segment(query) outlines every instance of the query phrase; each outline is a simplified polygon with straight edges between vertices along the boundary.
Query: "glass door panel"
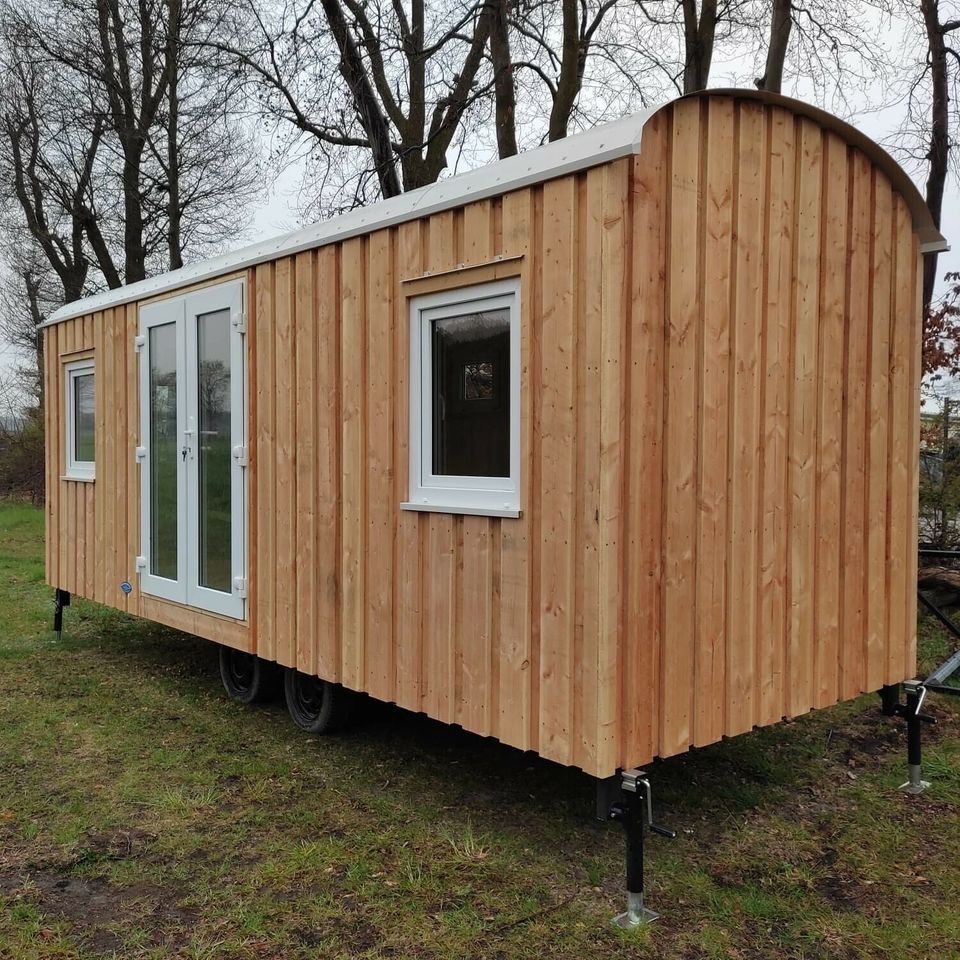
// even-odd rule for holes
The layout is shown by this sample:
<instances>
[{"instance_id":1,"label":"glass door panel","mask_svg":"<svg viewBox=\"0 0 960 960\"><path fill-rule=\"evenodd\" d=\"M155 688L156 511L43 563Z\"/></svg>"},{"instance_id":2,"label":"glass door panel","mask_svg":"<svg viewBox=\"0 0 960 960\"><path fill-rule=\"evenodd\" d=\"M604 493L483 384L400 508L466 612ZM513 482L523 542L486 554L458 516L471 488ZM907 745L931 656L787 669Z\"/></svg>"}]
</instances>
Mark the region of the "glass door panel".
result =
<instances>
[{"instance_id":1,"label":"glass door panel","mask_svg":"<svg viewBox=\"0 0 960 960\"><path fill-rule=\"evenodd\" d=\"M178 580L178 525L175 521L178 511L178 477L180 457L177 410L177 339L175 322L151 327L149 333L149 428L150 570L153 575L174 581Z\"/></svg>"},{"instance_id":2,"label":"glass door panel","mask_svg":"<svg viewBox=\"0 0 960 960\"><path fill-rule=\"evenodd\" d=\"M199 586L229 593L232 589L232 499L231 465L232 451L231 422L231 385L230 314L228 309L197 316L198 450L198 468Z\"/></svg>"}]
</instances>

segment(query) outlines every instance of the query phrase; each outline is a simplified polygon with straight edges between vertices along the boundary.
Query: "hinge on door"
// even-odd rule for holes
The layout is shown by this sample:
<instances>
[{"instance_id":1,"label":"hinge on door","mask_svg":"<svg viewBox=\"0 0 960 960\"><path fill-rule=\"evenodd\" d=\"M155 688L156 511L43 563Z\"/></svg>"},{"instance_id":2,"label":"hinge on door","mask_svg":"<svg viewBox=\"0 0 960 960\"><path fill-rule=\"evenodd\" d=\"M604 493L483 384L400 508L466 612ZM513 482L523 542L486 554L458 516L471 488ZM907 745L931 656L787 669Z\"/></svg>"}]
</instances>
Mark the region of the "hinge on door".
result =
<instances>
[{"instance_id":1,"label":"hinge on door","mask_svg":"<svg viewBox=\"0 0 960 960\"><path fill-rule=\"evenodd\" d=\"M145 570L146 566L146 558L143 556L137 556L135 562L136 569L139 571Z\"/></svg>"},{"instance_id":2,"label":"hinge on door","mask_svg":"<svg viewBox=\"0 0 960 960\"><path fill-rule=\"evenodd\" d=\"M240 598L246 598L247 594L247 582L245 577L235 577L233 580L233 591L236 596Z\"/></svg>"},{"instance_id":3,"label":"hinge on door","mask_svg":"<svg viewBox=\"0 0 960 960\"><path fill-rule=\"evenodd\" d=\"M138 463L142 463L146 459L147 453L147 448L143 446L137 446L135 449L135 461Z\"/></svg>"},{"instance_id":4,"label":"hinge on door","mask_svg":"<svg viewBox=\"0 0 960 960\"><path fill-rule=\"evenodd\" d=\"M240 445L237 445L232 448L232 454L235 460L237 460L240 467L248 467L248 456L247 447L244 443Z\"/></svg>"},{"instance_id":5,"label":"hinge on door","mask_svg":"<svg viewBox=\"0 0 960 960\"><path fill-rule=\"evenodd\" d=\"M137 335L134 339L134 347L137 352L141 351L145 345L146 339L144 335Z\"/></svg>"},{"instance_id":6,"label":"hinge on door","mask_svg":"<svg viewBox=\"0 0 960 960\"><path fill-rule=\"evenodd\" d=\"M232 312L231 317L232 325L236 328L238 332L242 334L246 333L246 312L241 308Z\"/></svg>"}]
</instances>

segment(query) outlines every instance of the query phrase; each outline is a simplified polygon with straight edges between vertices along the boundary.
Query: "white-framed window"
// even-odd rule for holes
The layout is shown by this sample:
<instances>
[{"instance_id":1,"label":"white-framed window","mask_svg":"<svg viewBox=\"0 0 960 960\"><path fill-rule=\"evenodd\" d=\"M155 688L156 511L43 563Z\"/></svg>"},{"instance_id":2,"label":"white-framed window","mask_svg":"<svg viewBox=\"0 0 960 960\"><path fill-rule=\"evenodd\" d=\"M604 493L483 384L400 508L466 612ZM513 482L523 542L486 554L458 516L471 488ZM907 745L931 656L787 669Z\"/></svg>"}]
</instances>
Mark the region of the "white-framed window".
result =
<instances>
[{"instance_id":1,"label":"white-framed window","mask_svg":"<svg viewBox=\"0 0 960 960\"><path fill-rule=\"evenodd\" d=\"M64 364L64 374L66 427L65 431L66 449L65 463L66 467L64 475L66 479L91 481L95 476L95 376L94 359L88 358Z\"/></svg>"},{"instance_id":2,"label":"white-framed window","mask_svg":"<svg viewBox=\"0 0 960 960\"><path fill-rule=\"evenodd\" d=\"M422 295L411 299L410 492L403 509L510 517L520 516L520 336L521 308L519 279L508 279Z\"/></svg>"},{"instance_id":3,"label":"white-framed window","mask_svg":"<svg viewBox=\"0 0 960 960\"><path fill-rule=\"evenodd\" d=\"M141 307L139 328L141 436L136 458L141 465L141 555L136 559L143 593L240 619L246 615L246 383L244 283L238 279Z\"/></svg>"}]
</instances>

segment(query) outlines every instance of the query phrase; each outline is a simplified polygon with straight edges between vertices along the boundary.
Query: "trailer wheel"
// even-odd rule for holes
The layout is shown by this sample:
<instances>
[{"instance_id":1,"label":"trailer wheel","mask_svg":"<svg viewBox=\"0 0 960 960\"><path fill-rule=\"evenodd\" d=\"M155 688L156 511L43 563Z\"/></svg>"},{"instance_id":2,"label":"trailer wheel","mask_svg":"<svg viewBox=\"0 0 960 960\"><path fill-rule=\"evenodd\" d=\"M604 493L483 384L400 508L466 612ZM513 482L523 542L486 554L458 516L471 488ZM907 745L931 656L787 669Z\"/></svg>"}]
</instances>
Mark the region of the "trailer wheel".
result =
<instances>
[{"instance_id":1,"label":"trailer wheel","mask_svg":"<svg viewBox=\"0 0 960 960\"><path fill-rule=\"evenodd\" d=\"M284 672L284 693L289 714L296 725L307 732L318 734L329 734L341 729L349 723L353 716L356 703L356 694L339 685L287 668Z\"/></svg>"},{"instance_id":2,"label":"trailer wheel","mask_svg":"<svg viewBox=\"0 0 960 960\"><path fill-rule=\"evenodd\" d=\"M248 704L268 699L276 694L279 686L276 665L249 653L222 646L219 652L219 666L222 682L229 697L237 702Z\"/></svg>"}]
</instances>

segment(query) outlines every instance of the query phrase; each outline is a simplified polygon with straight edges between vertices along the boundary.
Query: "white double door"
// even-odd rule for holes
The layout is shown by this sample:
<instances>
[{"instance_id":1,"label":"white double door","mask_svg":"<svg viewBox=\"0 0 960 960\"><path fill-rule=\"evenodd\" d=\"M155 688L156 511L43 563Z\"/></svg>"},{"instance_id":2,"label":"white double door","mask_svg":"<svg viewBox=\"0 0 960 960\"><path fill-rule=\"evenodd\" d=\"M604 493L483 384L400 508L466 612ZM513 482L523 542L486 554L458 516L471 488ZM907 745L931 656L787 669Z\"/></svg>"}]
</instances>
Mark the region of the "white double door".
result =
<instances>
[{"instance_id":1,"label":"white double door","mask_svg":"<svg viewBox=\"0 0 960 960\"><path fill-rule=\"evenodd\" d=\"M140 444L136 452L141 469L141 554L137 559L142 593L237 618L245 616L246 439L245 414L244 287L242 281L233 281L141 307L137 347L139 352Z\"/></svg>"}]
</instances>

